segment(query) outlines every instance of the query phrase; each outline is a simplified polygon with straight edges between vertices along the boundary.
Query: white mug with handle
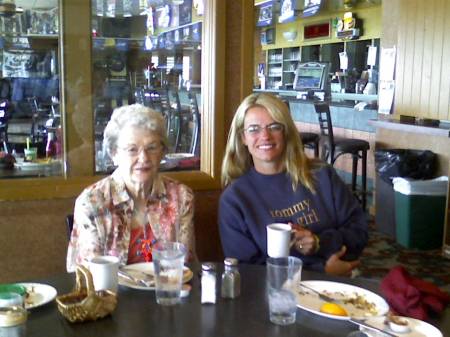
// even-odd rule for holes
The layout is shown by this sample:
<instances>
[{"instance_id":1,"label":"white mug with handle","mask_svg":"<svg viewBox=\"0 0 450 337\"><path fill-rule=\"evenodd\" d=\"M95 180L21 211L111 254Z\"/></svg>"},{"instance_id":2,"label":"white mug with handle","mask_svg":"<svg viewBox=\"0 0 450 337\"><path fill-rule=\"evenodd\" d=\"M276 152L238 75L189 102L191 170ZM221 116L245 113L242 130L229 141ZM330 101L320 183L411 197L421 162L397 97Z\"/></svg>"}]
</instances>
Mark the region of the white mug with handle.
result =
<instances>
[{"instance_id":1,"label":"white mug with handle","mask_svg":"<svg viewBox=\"0 0 450 337\"><path fill-rule=\"evenodd\" d=\"M283 223L275 223L267 225L267 253L269 257L285 257L289 256L290 245L291 239L291 233L292 229L291 225Z\"/></svg>"},{"instance_id":2,"label":"white mug with handle","mask_svg":"<svg viewBox=\"0 0 450 337\"><path fill-rule=\"evenodd\" d=\"M114 256L106 256L98 256L94 257L89 261L88 266L91 273L93 277L94 286L96 291L101 290L109 290L117 293L118 285L118 276L119 258Z\"/></svg>"}]
</instances>

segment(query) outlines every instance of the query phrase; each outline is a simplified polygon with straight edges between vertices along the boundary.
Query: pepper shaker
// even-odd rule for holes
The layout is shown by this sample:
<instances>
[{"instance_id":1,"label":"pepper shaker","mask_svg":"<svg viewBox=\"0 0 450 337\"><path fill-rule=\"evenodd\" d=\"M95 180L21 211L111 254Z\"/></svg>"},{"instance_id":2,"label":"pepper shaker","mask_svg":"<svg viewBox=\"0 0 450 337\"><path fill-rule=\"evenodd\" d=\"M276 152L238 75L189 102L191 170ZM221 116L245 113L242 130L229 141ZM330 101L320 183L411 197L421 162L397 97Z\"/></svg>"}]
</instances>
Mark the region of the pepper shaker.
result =
<instances>
[{"instance_id":1,"label":"pepper shaker","mask_svg":"<svg viewBox=\"0 0 450 337\"><path fill-rule=\"evenodd\" d=\"M232 299L238 297L240 294L241 287L240 286L240 274L237 267L238 263L238 260L234 258L225 258L224 263L225 267L224 271L222 275L221 294L222 298L228 298Z\"/></svg>"},{"instance_id":2,"label":"pepper shaker","mask_svg":"<svg viewBox=\"0 0 450 337\"><path fill-rule=\"evenodd\" d=\"M201 303L212 303L212 304L216 303L216 274L215 265L212 263L204 263L202 264L201 287Z\"/></svg>"}]
</instances>

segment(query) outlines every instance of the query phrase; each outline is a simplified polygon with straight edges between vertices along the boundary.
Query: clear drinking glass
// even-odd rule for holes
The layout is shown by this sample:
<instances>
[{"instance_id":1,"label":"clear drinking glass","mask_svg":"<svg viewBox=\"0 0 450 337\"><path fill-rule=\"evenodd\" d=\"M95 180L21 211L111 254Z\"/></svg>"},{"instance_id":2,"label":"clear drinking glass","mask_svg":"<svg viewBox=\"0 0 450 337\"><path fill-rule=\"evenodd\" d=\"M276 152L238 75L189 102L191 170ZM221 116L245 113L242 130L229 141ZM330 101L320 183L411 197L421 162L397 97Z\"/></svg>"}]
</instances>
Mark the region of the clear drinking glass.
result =
<instances>
[{"instance_id":1,"label":"clear drinking glass","mask_svg":"<svg viewBox=\"0 0 450 337\"><path fill-rule=\"evenodd\" d=\"M158 304L167 305L173 305L179 303L181 298L181 291L183 276L184 261L186 253L186 248L182 243L176 242L158 242L153 248L152 252L156 279L155 277L156 285L155 289L156 295L156 300Z\"/></svg>"},{"instance_id":2,"label":"clear drinking glass","mask_svg":"<svg viewBox=\"0 0 450 337\"><path fill-rule=\"evenodd\" d=\"M271 258L267 258L267 288L269 303L270 321L276 324L283 325L293 324L296 319L296 307L297 305L295 293L297 291L299 283L301 279L302 261L298 258L290 256L289 257Z\"/></svg>"}]
</instances>

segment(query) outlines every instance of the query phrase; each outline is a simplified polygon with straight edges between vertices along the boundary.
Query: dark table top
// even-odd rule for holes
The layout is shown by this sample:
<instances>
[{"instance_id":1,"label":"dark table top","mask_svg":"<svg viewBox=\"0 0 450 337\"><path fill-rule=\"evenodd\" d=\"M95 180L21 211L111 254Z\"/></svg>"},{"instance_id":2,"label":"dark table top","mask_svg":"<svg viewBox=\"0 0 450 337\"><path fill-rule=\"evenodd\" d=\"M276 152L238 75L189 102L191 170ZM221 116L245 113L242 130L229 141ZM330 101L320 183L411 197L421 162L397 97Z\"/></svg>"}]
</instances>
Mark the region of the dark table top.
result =
<instances>
[{"instance_id":1,"label":"dark table top","mask_svg":"<svg viewBox=\"0 0 450 337\"><path fill-rule=\"evenodd\" d=\"M67 321L58 311L54 301L31 311L27 324L27 336L64 337L74 336L81 337L100 337L104 336L113 337L173 336L194 337L210 336L243 337L272 336L344 337L352 331L358 330L356 326L348 322L326 318L298 309L296 323L288 326L276 326L269 321L268 305L265 293L265 266L240 265L242 293L238 299L226 300L218 296L216 304L200 304L200 285L198 276L199 266L193 266L194 276L190 296L183 299L181 304L169 307L156 304L154 291L135 290L120 286L118 294L118 306L112 315L98 321L72 324ZM303 271L302 280L319 279L349 283L379 293L378 282L365 279L342 279L308 271ZM38 281L54 286L60 295L70 292L74 285L74 274L63 274L52 278ZM450 336L450 308L438 319L431 322L442 331L444 336ZM220 275L223 268L222 264L217 264L217 285L220 285Z\"/></svg>"}]
</instances>

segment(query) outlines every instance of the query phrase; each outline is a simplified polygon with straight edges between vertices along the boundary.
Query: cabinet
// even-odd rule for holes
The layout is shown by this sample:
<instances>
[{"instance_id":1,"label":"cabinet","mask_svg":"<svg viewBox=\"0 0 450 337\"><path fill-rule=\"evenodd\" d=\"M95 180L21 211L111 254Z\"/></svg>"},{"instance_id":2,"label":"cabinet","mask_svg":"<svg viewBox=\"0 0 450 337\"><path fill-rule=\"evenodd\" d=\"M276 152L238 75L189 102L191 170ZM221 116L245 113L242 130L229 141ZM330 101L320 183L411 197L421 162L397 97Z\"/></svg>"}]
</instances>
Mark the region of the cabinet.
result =
<instances>
[{"instance_id":1,"label":"cabinet","mask_svg":"<svg viewBox=\"0 0 450 337\"><path fill-rule=\"evenodd\" d=\"M377 46L379 54L379 39L362 40L313 45L271 49L267 50L267 89L277 89L292 90L295 73L297 67L300 62L328 62L330 65L330 75L340 71L340 66L339 53L346 51L349 60L348 67L355 82L363 72L368 69L367 62L368 50L369 46ZM376 57L376 64L371 67L371 79L374 83L378 83L378 57ZM354 91L354 84L350 87Z\"/></svg>"},{"instance_id":2,"label":"cabinet","mask_svg":"<svg viewBox=\"0 0 450 337\"><path fill-rule=\"evenodd\" d=\"M277 89L282 86L283 64L283 51L280 47L280 49L272 49L267 52L267 87L273 89Z\"/></svg>"},{"instance_id":3,"label":"cabinet","mask_svg":"<svg viewBox=\"0 0 450 337\"><path fill-rule=\"evenodd\" d=\"M268 89L292 89L295 75L295 71L300 60L300 47L293 47L291 48L282 48L269 50L267 53L267 85Z\"/></svg>"},{"instance_id":4,"label":"cabinet","mask_svg":"<svg viewBox=\"0 0 450 337\"><path fill-rule=\"evenodd\" d=\"M295 74L298 64L300 61L300 47L293 47L289 48L283 48L283 75L282 79L283 85L285 89L293 89L293 85Z\"/></svg>"}]
</instances>

